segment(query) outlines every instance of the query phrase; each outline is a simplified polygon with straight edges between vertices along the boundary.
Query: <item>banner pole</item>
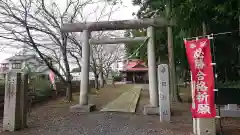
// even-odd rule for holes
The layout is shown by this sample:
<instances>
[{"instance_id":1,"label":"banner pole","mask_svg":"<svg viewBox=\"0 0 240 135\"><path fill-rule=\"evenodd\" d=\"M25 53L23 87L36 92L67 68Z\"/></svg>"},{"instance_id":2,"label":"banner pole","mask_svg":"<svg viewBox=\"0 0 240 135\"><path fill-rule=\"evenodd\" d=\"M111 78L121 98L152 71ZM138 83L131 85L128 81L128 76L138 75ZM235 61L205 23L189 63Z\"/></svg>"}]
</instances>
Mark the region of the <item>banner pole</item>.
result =
<instances>
[{"instance_id":1,"label":"banner pole","mask_svg":"<svg viewBox=\"0 0 240 135\"><path fill-rule=\"evenodd\" d=\"M191 88L192 102L192 109L195 105L194 100L194 84L192 78L192 73L190 70L191 84ZM193 133L196 134L197 134L197 123L196 118L193 118Z\"/></svg>"}]
</instances>

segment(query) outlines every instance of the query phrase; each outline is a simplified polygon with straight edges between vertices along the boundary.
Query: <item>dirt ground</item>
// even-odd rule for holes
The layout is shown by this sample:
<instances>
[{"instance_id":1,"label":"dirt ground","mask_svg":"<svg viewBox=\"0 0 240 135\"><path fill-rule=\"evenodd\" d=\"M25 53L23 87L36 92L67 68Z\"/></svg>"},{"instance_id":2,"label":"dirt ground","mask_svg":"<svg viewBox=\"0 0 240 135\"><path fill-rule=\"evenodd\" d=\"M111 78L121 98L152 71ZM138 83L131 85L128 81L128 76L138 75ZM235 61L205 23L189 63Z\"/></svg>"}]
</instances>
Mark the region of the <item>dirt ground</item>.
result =
<instances>
[{"instance_id":1,"label":"dirt ground","mask_svg":"<svg viewBox=\"0 0 240 135\"><path fill-rule=\"evenodd\" d=\"M89 102L96 104L98 110L87 114L85 113L70 113L68 108L78 102L78 93L73 94L76 100L71 103L67 103L62 99L54 101L50 101L33 109L28 121L29 128L25 129L24 131L20 131L12 133L8 132L1 132L2 122L0 119L0 134L3 135L71 135L136 135L191 135L192 129L192 120L190 111L190 104L186 103L174 103L172 108L173 114L171 123L159 123L159 116L146 116L142 115L144 105L148 104L149 100L149 95L148 90L143 90L141 94L137 109L135 114L129 113L105 112L100 112L98 111L100 108L116 98L122 93L129 89L132 85L117 85L117 89L113 89L111 85L103 89L98 92L92 90L89 96ZM234 119L226 118L222 120L223 126L224 135L240 135L240 119Z\"/></svg>"}]
</instances>

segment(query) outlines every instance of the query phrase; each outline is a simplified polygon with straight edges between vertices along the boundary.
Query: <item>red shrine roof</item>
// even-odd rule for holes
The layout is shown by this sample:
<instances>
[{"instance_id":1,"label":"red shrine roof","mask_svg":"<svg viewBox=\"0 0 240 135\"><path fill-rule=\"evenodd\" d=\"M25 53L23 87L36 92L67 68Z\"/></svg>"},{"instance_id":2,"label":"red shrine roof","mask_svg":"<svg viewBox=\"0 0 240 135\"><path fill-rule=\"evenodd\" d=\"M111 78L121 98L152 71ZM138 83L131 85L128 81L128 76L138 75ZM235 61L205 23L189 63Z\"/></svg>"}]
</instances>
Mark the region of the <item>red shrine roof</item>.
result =
<instances>
[{"instance_id":1,"label":"red shrine roof","mask_svg":"<svg viewBox=\"0 0 240 135\"><path fill-rule=\"evenodd\" d=\"M138 59L131 59L129 60L128 60L124 66L122 71L148 71L148 67L146 66L145 62Z\"/></svg>"}]
</instances>

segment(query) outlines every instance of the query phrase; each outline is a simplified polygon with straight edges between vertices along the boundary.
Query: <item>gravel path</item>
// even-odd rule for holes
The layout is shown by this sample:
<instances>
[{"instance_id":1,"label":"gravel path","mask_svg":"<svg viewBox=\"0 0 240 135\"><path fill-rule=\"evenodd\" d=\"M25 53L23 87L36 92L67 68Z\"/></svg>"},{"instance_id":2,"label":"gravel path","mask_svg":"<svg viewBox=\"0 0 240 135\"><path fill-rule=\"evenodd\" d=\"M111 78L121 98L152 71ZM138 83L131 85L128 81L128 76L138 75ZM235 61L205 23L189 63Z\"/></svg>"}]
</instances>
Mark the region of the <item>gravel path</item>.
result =
<instances>
[{"instance_id":1,"label":"gravel path","mask_svg":"<svg viewBox=\"0 0 240 135\"><path fill-rule=\"evenodd\" d=\"M191 129L191 124L181 124L180 125L181 121L177 121L172 124L159 124L159 116L145 116L141 114L121 113L113 112L94 112L86 114L72 113L68 112L69 108L68 105L61 107L54 102L51 102L40 107L34 110L30 117L28 122L29 128L23 131L16 132L12 133L8 132L1 132L0 128L0 135L190 135ZM183 126L185 133L180 130ZM1 124L3 122L0 120ZM188 132L185 131L188 130Z\"/></svg>"},{"instance_id":2,"label":"gravel path","mask_svg":"<svg viewBox=\"0 0 240 135\"><path fill-rule=\"evenodd\" d=\"M28 129L21 132L9 133L5 132L0 135L191 135L187 132L184 133L179 131L179 127L173 127L169 129L161 128L161 125L157 121L158 117L152 117L146 116L136 115L121 113L103 113L79 114L69 114L68 116L60 117L58 116L54 118L46 120L43 125L38 122L33 122L30 124Z\"/></svg>"}]
</instances>

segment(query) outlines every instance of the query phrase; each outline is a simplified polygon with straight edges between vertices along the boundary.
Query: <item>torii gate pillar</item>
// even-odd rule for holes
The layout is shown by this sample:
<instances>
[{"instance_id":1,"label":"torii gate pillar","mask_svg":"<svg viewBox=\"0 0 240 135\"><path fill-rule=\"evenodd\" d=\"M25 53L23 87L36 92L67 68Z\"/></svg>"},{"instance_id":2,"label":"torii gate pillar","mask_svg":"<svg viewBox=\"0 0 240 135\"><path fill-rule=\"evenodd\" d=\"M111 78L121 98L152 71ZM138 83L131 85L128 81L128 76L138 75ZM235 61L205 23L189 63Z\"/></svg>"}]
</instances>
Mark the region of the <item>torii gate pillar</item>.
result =
<instances>
[{"instance_id":1,"label":"torii gate pillar","mask_svg":"<svg viewBox=\"0 0 240 135\"><path fill-rule=\"evenodd\" d=\"M147 37L149 37L147 46L148 60L148 70L149 82L149 86L150 104L145 106L144 109L143 113L146 115L151 114L159 114L159 104L158 91L157 74L156 61L155 54L155 50L154 33L154 28L152 27L148 27L147 30Z\"/></svg>"},{"instance_id":2,"label":"torii gate pillar","mask_svg":"<svg viewBox=\"0 0 240 135\"><path fill-rule=\"evenodd\" d=\"M83 30L83 39L82 50L82 54L83 64L81 70L81 80L79 101L79 104L75 105L70 107L70 111L73 112L90 112L96 108L96 105L90 104L88 102L88 93L90 89L89 82L89 77L90 59L90 45L89 41L91 33L89 30Z\"/></svg>"}]
</instances>

